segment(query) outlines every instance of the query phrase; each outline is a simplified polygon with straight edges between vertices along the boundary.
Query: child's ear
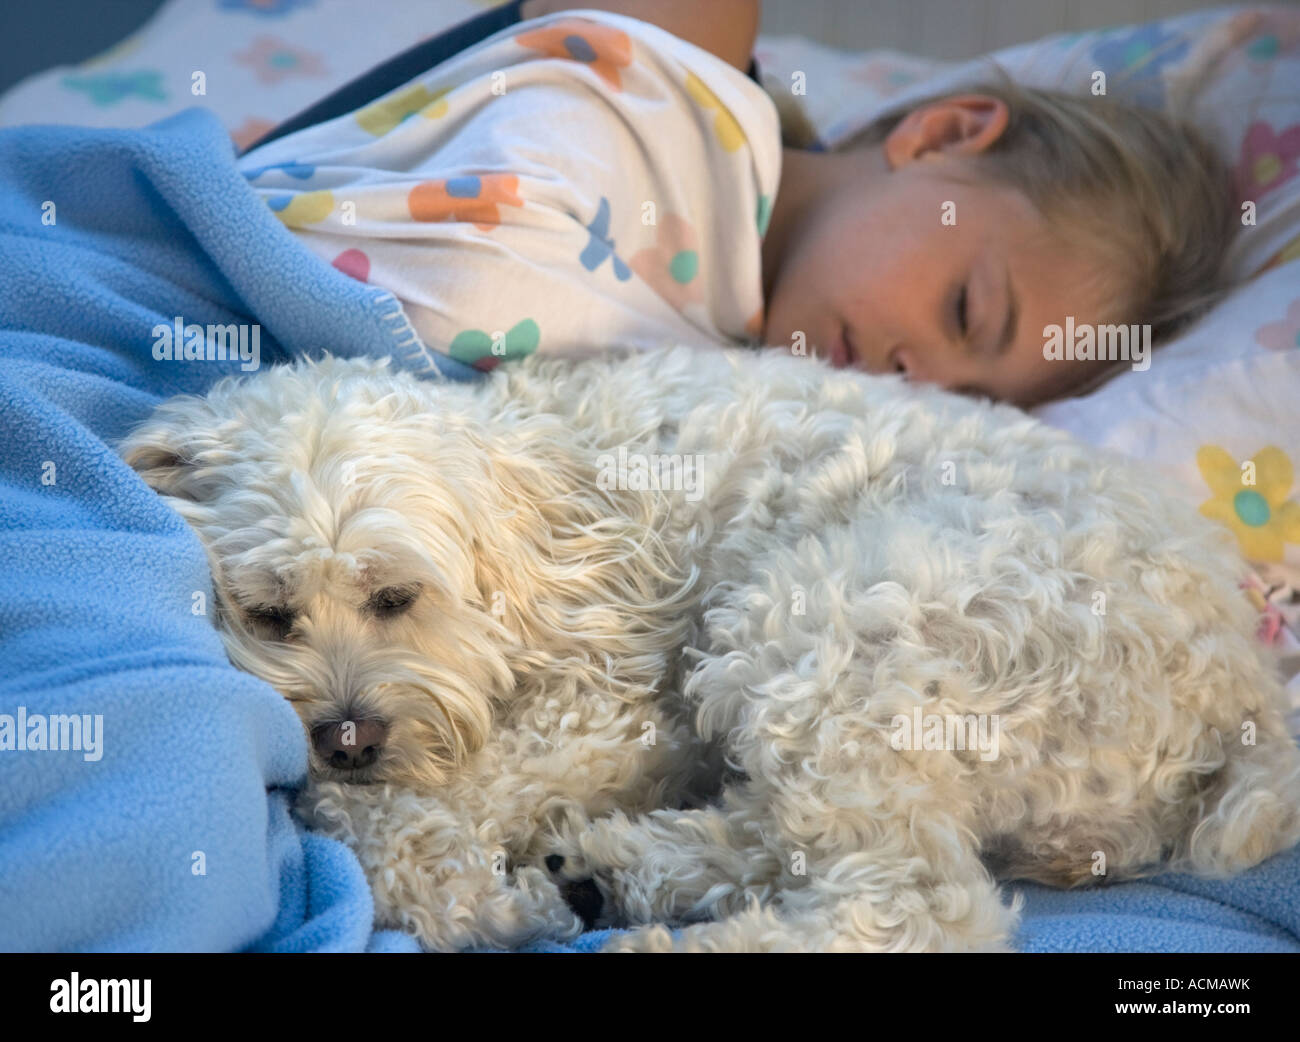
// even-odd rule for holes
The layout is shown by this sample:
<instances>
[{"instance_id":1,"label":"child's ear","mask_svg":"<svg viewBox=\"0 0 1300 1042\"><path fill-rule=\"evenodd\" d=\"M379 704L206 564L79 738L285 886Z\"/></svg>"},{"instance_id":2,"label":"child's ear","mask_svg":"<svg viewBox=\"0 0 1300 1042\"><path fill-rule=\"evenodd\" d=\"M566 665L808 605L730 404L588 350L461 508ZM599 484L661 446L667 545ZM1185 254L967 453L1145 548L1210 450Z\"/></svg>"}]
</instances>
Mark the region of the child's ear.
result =
<instances>
[{"instance_id":1,"label":"child's ear","mask_svg":"<svg viewBox=\"0 0 1300 1042\"><path fill-rule=\"evenodd\" d=\"M949 97L922 105L905 115L884 140L883 147L890 169L897 169L917 160L941 158L947 156L971 156L983 152L1001 137L1008 123L1009 111L1003 100L986 95L972 94Z\"/></svg>"}]
</instances>

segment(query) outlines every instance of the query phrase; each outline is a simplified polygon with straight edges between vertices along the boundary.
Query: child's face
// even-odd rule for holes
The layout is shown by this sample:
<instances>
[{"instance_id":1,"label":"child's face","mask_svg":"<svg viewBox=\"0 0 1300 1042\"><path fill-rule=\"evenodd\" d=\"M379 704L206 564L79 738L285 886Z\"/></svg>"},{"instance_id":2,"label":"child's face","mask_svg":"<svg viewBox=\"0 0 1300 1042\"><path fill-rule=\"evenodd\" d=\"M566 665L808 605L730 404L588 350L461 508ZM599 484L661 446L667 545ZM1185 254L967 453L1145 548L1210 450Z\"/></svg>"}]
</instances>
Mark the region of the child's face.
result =
<instances>
[{"instance_id":1,"label":"child's face","mask_svg":"<svg viewBox=\"0 0 1300 1042\"><path fill-rule=\"evenodd\" d=\"M850 366L877 373L902 370L914 379L1026 404L1063 394L1095 371L1085 362L1047 360L1043 357L1044 327L1073 315L1077 323L1104 321L1105 266L1048 223L1018 190L950 177L964 157L935 150L920 158L896 162L888 156L888 140L883 151L890 168L872 172L869 156L821 181L818 193L792 226L769 296L765 341L785 345L801 330L811 349L837 366Z\"/></svg>"}]
</instances>

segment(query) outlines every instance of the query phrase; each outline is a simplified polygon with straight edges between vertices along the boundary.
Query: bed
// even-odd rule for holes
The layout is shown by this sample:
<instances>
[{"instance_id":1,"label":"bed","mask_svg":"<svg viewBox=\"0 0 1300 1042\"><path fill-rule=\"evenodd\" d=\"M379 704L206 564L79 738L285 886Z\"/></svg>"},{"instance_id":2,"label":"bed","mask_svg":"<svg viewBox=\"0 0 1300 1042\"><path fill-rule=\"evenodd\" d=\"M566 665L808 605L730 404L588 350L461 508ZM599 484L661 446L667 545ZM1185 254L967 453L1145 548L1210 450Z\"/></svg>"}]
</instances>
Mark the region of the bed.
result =
<instances>
[{"instance_id":1,"label":"bed","mask_svg":"<svg viewBox=\"0 0 1300 1042\"><path fill-rule=\"evenodd\" d=\"M111 444L167 395L201 390L242 362L161 366L148 332L176 320L259 325L263 364L314 352L389 354L414 363L410 332L393 297L310 257L248 189L232 163L235 149L383 58L489 5L463 0L392 0L361 35L347 0L169 0L145 27L93 61L32 76L0 99L0 389L0 776L0 899L11 912L0 923L0 948L11 950L415 951L409 936L373 928L370 897L355 857L339 844L302 830L288 810L306 768L306 745L292 708L266 686L228 665L207 613L211 593L204 554L189 530L117 459ZM1056 36L995 53L997 63L1023 82L1085 90L1100 69L1114 95L1189 112L1220 147L1234 170L1244 226L1228 260L1239 286L1199 323L1157 353L1150 372L1121 374L1089 394L1039 407L1037 415L1090 443L1136 456L1174 479L1195 508L1233 529L1250 564L1242 588L1260 610L1260 638L1272 648L1300 706L1300 416L1294 406L1300 386L1300 11L1293 7L1218 8L1144 25ZM1172 876L1069 893L1016 883L1027 904L1018 945L1027 951L1300 951L1300 851L1290 851L1226 883ZM950 63L889 52L845 53L797 37L761 38L756 56L769 92L796 100L816 147L837 147L894 105L986 75L987 61ZM80 749L60 751L34 747L34 718L85 721ZM571 946L537 944L541 951L590 951L601 939L590 933ZM203 68L177 43L204 39ZM1248 463L1254 498L1237 496ZM4 749L5 716L17 744Z\"/></svg>"}]
</instances>

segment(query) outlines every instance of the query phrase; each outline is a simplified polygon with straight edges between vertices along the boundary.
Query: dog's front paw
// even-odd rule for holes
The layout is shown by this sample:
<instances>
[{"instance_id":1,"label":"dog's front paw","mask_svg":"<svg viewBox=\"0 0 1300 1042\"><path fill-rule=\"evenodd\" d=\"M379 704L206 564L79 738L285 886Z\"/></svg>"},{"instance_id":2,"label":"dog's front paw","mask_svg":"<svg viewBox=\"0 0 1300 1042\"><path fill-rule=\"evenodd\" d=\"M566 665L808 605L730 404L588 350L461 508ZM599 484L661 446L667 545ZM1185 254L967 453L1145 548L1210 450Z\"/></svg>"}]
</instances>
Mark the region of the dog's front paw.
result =
<instances>
[{"instance_id":1,"label":"dog's front paw","mask_svg":"<svg viewBox=\"0 0 1300 1042\"><path fill-rule=\"evenodd\" d=\"M512 938L514 945L542 938L557 941L572 940L589 927L585 920L569 901L561 884L546 872L536 867L520 867L513 875L514 910L527 925L524 931Z\"/></svg>"},{"instance_id":2,"label":"dog's front paw","mask_svg":"<svg viewBox=\"0 0 1300 1042\"><path fill-rule=\"evenodd\" d=\"M545 866L566 904L582 921L587 930L593 929L601 925L606 902L604 894L594 878L587 873L584 859L577 856L570 858L553 852L544 859Z\"/></svg>"},{"instance_id":3,"label":"dog's front paw","mask_svg":"<svg viewBox=\"0 0 1300 1042\"><path fill-rule=\"evenodd\" d=\"M628 833L629 823L625 817L617 813L581 827L566 829L549 837L542 862L569 904L590 929L618 927L655 921L651 893L635 868L635 848L620 841Z\"/></svg>"}]
</instances>

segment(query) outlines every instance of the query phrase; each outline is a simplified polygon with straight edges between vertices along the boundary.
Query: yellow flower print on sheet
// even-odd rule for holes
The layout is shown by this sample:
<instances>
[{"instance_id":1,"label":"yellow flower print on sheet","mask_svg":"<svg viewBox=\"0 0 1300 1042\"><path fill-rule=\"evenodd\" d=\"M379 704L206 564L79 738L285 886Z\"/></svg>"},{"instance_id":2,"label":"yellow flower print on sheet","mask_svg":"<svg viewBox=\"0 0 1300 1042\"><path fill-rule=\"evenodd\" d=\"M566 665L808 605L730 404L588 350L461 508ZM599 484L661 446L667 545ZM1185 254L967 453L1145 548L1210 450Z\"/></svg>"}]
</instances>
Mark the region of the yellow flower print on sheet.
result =
<instances>
[{"instance_id":1,"label":"yellow flower print on sheet","mask_svg":"<svg viewBox=\"0 0 1300 1042\"><path fill-rule=\"evenodd\" d=\"M696 103L706 110L718 110L714 122L714 131L724 150L731 153L744 145L747 139L737 120L710 89L693 73L687 73L686 88L688 93Z\"/></svg>"},{"instance_id":2,"label":"yellow flower print on sheet","mask_svg":"<svg viewBox=\"0 0 1300 1042\"><path fill-rule=\"evenodd\" d=\"M1285 452L1275 446L1264 447L1250 460L1241 464L1219 445L1204 445L1197 451L1197 465L1213 496L1199 507L1204 516L1223 523L1233 530L1244 555L1251 561L1277 562L1283 559L1286 543L1300 544L1300 504L1288 498L1294 482L1293 466Z\"/></svg>"},{"instance_id":3,"label":"yellow flower print on sheet","mask_svg":"<svg viewBox=\"0 0 1300 1042\"><path fill-rule=\"evenodd\" d=\"M439 119L447 113L449 107L445 95L450 92L450 88L443 88L431 91L420 83L356 111L354 120L367 132L377 137L386 135L406 119L418 113L429 119Z\"/></svg>"},{"instance_id":4,"label":"yellow flower print on sheet","mask_svg":"<svg viewBox=\"0 0 1300 1042\"><path fill-rule=\"evenodd\" d=\"M289 228L298 228L323 221L333 211L335 203L332 192L327 189L300 193L288 193L268 197L267 202L276 217Z\"/></svg>"}]
</instances>

